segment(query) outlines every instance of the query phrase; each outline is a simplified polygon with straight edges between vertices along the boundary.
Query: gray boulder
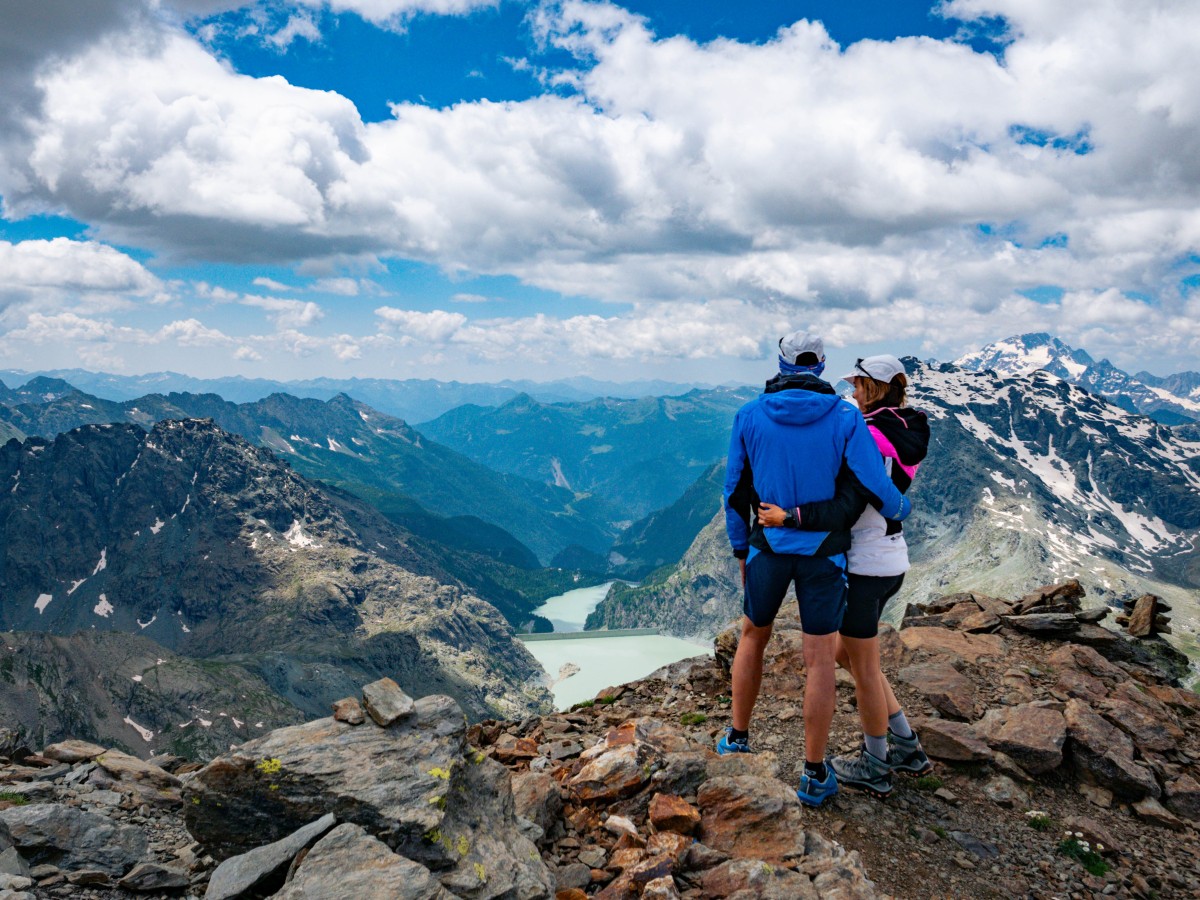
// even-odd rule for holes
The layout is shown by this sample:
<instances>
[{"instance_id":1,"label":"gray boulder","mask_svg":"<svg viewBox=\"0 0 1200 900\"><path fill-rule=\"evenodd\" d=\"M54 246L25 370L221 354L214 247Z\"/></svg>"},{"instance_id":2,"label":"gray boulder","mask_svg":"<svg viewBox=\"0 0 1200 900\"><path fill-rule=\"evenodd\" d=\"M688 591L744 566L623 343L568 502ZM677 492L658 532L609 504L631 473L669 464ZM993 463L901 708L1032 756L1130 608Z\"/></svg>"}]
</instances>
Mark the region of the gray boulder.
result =
<instances>
[{"instance_id":1,"label":"gray boulder","mask_svg":"<svg viewBox=\"0 0 1200 900\"><path fill-rule=\"evenodd\" d=\"M9 827L13 842L27 861L33 865L50 864L67 871L85 868L98 869L118 878L147 855L148 841L144 832L136 827L117 824L106 818L71 807L47 804L36 804L0 811L0 819Z\"/></svg>"},{"instance_id":2,"label":"gray boulder","mask_svg":"<svg viewBox=\"0 0 1200 900\"><path fill-rule=\"evenodd\" d=\"M328 814L281 840L252 850L247 853L223 861L212 874L204 900L229 900L247 895L251 891L261 893L283 884L288 868L295 857L337 825L334 815Z\"/></svg>"},{"instance_id":3,"label":"gray boulder","mask_svg":"<svg viewBox=\"0 0 1200 900\"><path fill-rule=\"evenodd\" d=\"M352 897L356 900L452 900L453 895L446 891L428 869L391 851L385 844L369 835L357 825L343 824L336 828L314 846L297 868L292 881L273 897L277 900L310 900L314 898Z\"/></svg>"},{"instance_id":4,"label":"gray boulder","mask_svg":"<svg viewBox=\"0 0 1200 900\"><path fill-rule=\"evenodd\" d=\"M157 893L164 892L173 893L189 886L190 880L188 873L181 868L162 865L155 862L144 862L139 864L123 878L119 882L120 887L135 893Z\"/></svg>"},{"instance_id":5,"label":"gray boulder","mask_svg":"<svg viewBox=\"0 0 1200 900\"><path fill-rule=\"evenodd\" d=\"M30 867L14 846L0 852L0 874L22 877L30 877Z\"/></svg>"}]
</instances>

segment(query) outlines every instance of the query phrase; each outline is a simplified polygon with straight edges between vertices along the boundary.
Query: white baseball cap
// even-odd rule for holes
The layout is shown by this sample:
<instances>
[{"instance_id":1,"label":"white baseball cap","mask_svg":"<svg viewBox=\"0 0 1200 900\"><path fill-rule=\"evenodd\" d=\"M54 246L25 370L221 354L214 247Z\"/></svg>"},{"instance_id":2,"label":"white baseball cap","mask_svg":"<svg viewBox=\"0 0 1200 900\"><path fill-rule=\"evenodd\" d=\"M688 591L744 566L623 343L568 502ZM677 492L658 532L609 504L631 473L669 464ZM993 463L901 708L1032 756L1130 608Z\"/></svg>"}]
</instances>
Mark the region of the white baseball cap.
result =
<instances>
[{"instance_id":1,"label":"white baseball cap","mask_svg":"<svg viewBox=\"0 0 1200 900\"><path fill-rule=\"evenodd\" d=\"M906 372L901 362L894 356L886 354L857 359L852 371L840 378L851 383L854 378L868 377L884 383L890 383L895 376Z\"/></svg>"},{"instance_id":2,"label":"white baseball cap","mask_svg":"<svg viewBox=\"0 0 1200 900\"><path fill-rule=\"evenodd\" d=\"M825 357L823 341L820 336L802 331L798 331L781 338L779 342L780 354L788 363L795 365L802 354L811 353L815 355L818 362L823 361Z\"/></svg>"}]
</instances>

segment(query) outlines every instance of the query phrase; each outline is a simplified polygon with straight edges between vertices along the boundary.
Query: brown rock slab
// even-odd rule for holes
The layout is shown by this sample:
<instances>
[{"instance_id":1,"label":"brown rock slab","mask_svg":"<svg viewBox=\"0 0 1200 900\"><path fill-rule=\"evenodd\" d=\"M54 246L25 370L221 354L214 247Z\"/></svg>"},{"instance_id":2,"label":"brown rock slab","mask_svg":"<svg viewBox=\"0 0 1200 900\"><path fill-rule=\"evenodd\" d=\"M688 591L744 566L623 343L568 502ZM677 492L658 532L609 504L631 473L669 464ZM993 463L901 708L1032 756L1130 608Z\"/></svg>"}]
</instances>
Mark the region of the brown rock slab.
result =
<instances>
[{"instance_id":1,"label":"brown rock slab","mask_svg":"<svg viewBox=\"0 0 1200 900\"><path fill-rule=\"evenodd\" d=\"M948 611L942 614L942 621L945 626L953 628L960 628L965 620L980 613L982 609L971 599L956 604Z\"/></svg>"},{"instance_id":2,"label":"brown rock slab","mask_svg":"<svg viewBox=\"0 0 1200 900\"><path fill-rule=\"evenodd\" d=\"M705 873L702 882L702 897L712 899L733 897L760 898L764 900L818 900L818 894L810 879L789 869L767 864L760 860L746 859L734 859L721 864Z\"/></svg>"},{"instance_id":3,"label":"brown rock slab","mask_svg":"<svg viewBox=\"0 0 1200 900\"><path fill-rule=\"evenodd\" d=\"M937 710L945 715L960 719L971 719L974 715L976 688L973 682L946 662L930 661L906 667L897 674L900 680L911 685L923 694Z\"/></svg>"},{"instance_id":4,"label":"brown rock slab","mask_svg":"<svg viewBox=\"0 0 1200 900\"><path fill-rule=\"evenodd\" d=\"M517 814L533 822L542 829L546 840L553 840L560 836L563 830L562 819L564 805L560 786L556 780L546 773L528 771L512 775L512 788L515 807Z\"/></svg>"},{"instance_id":5,"label":"brown rock slab","mask_svg":"<svg viewBox=\"0 0 1200 900\"><path fill-rule=\"evenodd\" d=\"M1062 750L1066 739L1066 725L1062 711L1034 704L1021 705L990 710L976 726L991 747L1008 755L1025 770L1035 775L1053 771L1063 762Z\"/></svg>"},{"instance_id":6,"label":"brown rock slab","mask_svg":"<svg viewBox=\"0 0 1200 900\"><path fill-rule=\"evenodd\" d=\"M684 836L694 832L701 820L700 811L678 796L657 793L652 797L649 809L649 816L651 823L658 832L674 832Z\"/></svg>"},{"instance_id":7,"label":"brown rock slab","mask_svg":"<svg viewBox=\"0 0 1200 900\"><path fill-rule=\"evenodd\" d=\"M1200 822L1200 781L1185 772L1173 780L1166 783L1165 788L1166 805L1172 812L1181 817L1196 822Z\"/></svg>"},{"instance_id":8,"label":"brown rock slab","mask_svg":"<svg viewBox=\"0 0 1200 900\"><path fill-rule=\"evenodd\" d=\"M646 845L646 850L649 855L664 855L672 857L675 861L677 867L681 865L690 848L696 843L691 837L673 832L662 831L651 836Z\"/></svg>"},{"instance_id":9,"label":"brown rock slab","mask_svg":"<svg viewBox=\"0 0 1200 900\"><path fill-rule=\"evenodd\" d=\"M777 755L772 751L764 751L751 754L727 754L723 756L707 753L705 766L706 778L753 776L775 779L779 777L780 769Z\"/></svg>"},{"instance_id":10,"label":"brown rock slab","mask_svg":"<svg viewBox=\"0 0 1200 900\"><path fill-rule=\"evenodd\" d=\"M1112 690L1108 699L1099 705L1107 718L1128 734L1141 751L1162 752L1173 749L1184 740L1184 733L1176 723L1174 715L1161 703L1133 683L1126 681Z\"/></svg>"},{"instance_id":11,"label":"brown rock slab","mask_svg":"<svg viewBox=\"0 0 1200 900\"><path fill-rule=\"evenodd\" d=\"M380 727L388 727L413 713L415 706L414 700L405 693L393 679L386 677L363 687L363 704L367 712Z\"/></svg>"},{"instance_id":12,"label":"brown rock slab","mask_svg":"<svg viewBox=\"0 0 1200 900\"><path fill-rule=\"evenodd\" d=\"M713 778L700 787L697 799L702 817L700 838L707 846L734 856L759 859L778 864L803 856L805 839L801 810L793 789L779 780L753 777Z\"/></svg>"},{"instance_id":13,"label":"brown rock slab","mask_svg":"<svg viewBox=\"0 0 1200 900\"><path fill-rule=\"evenodd\" d=\"M1065 582L1044 586L1024 596L1014 606L1014 613L1021 615L1033 609L1062 604L1071 605L1077 609L1086 592L1078 580L1072 579Z\"/></svg>"},{"instance_id":14,"label":"brown rock slab","mask_svg":"<svg viewBox=\"0 0 1200 900\"><path fill-rule=\"evenodd\" d=\"M965 617L959 624L959 628L963 631L970 633L992 632L1003 623L1000 616L990 611L982 610Z\"/></svg>"},{"instance_id":15,"label":"brown rock slab","mask_svg":"<svg viewBox=\"0 0 1200 900\"><path fill-rule=\"evenodd\" d=\"M1200 696L1191 691L1179 689L1166 684L1149 684L1144 687L1148 694L1174 711L1187 716L1193 715L1200 711Z\"/></svg>"},{"instance_id":16,"label":"brown rock slab","mask_svg":"<svg viewBox=\"0 0 1200 900\"><path fill-rule=\"evenodd\" d=\"M365 723L366 715L357 698L349 697L334 702L332 706L333 718L339 721L356 726Z\"/></svg>"},{"instance_id":17,"label":"brown rock slab","mask_svg":"<svg viewBox=\"0 0 1200 900\"><path fill-rule=\"evenodd\" d=\"M649 745L640 742L616 746L587 761L569 783L578 799L586 803L602 802L606 803L635 794L649 778L651 765L657 754Z\"/></svg>"},{"instance_id":18,"label":"brown rock slab","mask_svg":"<svg viewBox=\"0 0 1200 900\"><path fill-rule=\"evenodd\" d=\"M911 653L901 638L899 632L886 623L881 623L879 627L879 640L881 664L886 669L890 671L907 664Z\"/></svg>"},{"instance_id":19,"label":"brown rock slab","mask_svg":"<svg viewBox=\"0 0 1200 900\"><path fill-rule=\"evenodd\" d=\"M106 752L106 748L81 740L68 740L47 746L40 755L46 758L60 762L72 764L90 761Z\"/></svg>"},{"instance_id":20,"label":"brown rock slab","mask_svg":"<svg viewBox=\"0 0 1200 900\"><path fill-rule=\"evenodd\" d=\"M492 752L496 759L507 765L512 765L519 762L531 760L539 755L537 742L529 737L518 737L506 733L493 745Z\"/></svg>"},{"instance_id":21,"label":"brown rock slab","mask_svg":"<svg viewBox=\"0 0 1200 900\"><path fill-rule=\"evenodd\" d=\"M981 594L973 591L972 596L976 603L983 611L992 613L998 617L1014 613L1014 604L1004 599Z\"/></svg>"},{"instance_id":22,"label":"brown rock slab","mask_svg":"<svg viewBox=\"0 0 1200 900\"><path fill-rule=\"evenodd\" d=\"M1059 670L1066 669L1079 669L1095 677L1114 683L1125 680L1127 677L1124 671L1112 663L1090 646L1082 646L1075 643L1066 643L1053 651L1047 659L1049 664Z\"/></svg>"},{"instance_id":23,"label":"brown rock slab","mask_svg":"<svg viewBox=\"0 0 1200 900\"><path fill-rule=\"evenodd\" d=\"M1098 702L1106 698L1108 694L1108 690L1104 682L1099 679L1080 671L1068 670L1059 677L1054 689L1056 695L1061 695L1064 699L1071 698L1076 698L1091 702Z\"/></svg>"},{"instance_id":24,"label":"brown rock slab","mask_svg":"<svg viewBox=\"0 0 1200 900\"><path fill-rule=\"evenodd\" d=\"M942 760L958 762L988 761L994 756L993 752L972 725L965 723L936 719L919 719L912 724L919 735L923 747L930 756Z\"/></svg>"},{"instance_id":25,"label":"brown rock slab","mask_svg":"<svg viewBox=\"0 0 1200 900\"><path fill-rule=\"evenodd\" d=\"M1182 821L1163 807L1159 801L1152 797L1147 797L1133 804L1134 811L1142 819L1158 826L1177 831L1182 831L1186 827Z\"/></svg>"},{"instance_id":26,"label":"brown rock slab","mask_svg":"<svg viewBox=\"0 0 1200 900\"><path fill-rule=\"evenodd\" d=\"M1160 792L1157 782L1150 770L1134 761L1134 748L1132 740L1082 700L1073 699L1068 701L1065 713L1072 763L1081 778L1111 790L1116 797L1125 800L1138 800L1146 796L1158 796Z\"/></svg>"},{"instance_id":27,"label":"brown rock slab","mask_svg":"<svg viewBox=\"0 0 1200 900\"><path fill-rule=\"evenodd\" d=\"M1080 623L1096 624L1109 616L1111 612L1111 608L1107 606L1099 606L1076 612L1075 617Z\"/></svg>"},{"instance_id":28,"label":"brown rock slab","mask_svg":"<svg viewBox=\"0 0 1200 900\"><path fill-rule=\"evenodd\" d=\"M800 631L790 631L775 632L768 646L764 660L763 691L768 692L782 700L795 701L802 700L805 688L803 645L803 636Z\"/></svg>"},{"instance_id":29,"label":"brown rock slab","mask_svg":"<svg viewBox=\"0 0 1200 900\"><path fill-rule=\"evenodd\" d=\"M1135 601L1125 630L1134 637L1147 637L1154 631L1154 624L1155 608L1159 598L1151 594L1146 594Z\"/></svg>"},{"instance_id":30,"label":"brown rock slab","mask_svg":"<svg viewBox=\"0 0 1200 900\"><path fill-rule=\"evenodd\" d=\"M900 636L907 648L914 652L924 652L935 657L957 657L967 662L976 663L981 659L1003 657L1007 651L1007 645L1003 639L997 635L985 634L970 634L939 628L907 628L900 631Z\"/></svg>"}]
</instances>

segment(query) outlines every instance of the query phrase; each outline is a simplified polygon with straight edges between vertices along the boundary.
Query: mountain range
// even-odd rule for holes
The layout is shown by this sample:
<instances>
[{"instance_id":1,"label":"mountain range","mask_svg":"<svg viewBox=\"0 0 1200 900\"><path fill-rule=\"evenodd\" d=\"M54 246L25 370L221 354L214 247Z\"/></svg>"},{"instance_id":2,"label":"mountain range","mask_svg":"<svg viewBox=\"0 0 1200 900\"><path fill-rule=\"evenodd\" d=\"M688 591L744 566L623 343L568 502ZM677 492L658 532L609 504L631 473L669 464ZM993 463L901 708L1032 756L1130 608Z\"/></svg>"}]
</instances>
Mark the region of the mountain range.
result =
<instances>
[{"instance_id":1,"label":"mountain range","mask_svg":"<svg viewBox=\"0 0 1200 900\"><path fill-rule=\"evenodd\" d=\"M158 422L147 431L133 424L84 426L49 440L33 437L0 447L0 630L70 635L82 631L114 631L143 636L180 655L239 664L306 715L318 715L362 681L389 675L416 696L433 691L454 696L473 715L518 714L545 706L549 695L535 684L541 672L494 606L481 600L421 550L421 541L351 494L328 491L298 475L273 453L219 429L211 419Z\"/></svg>"},{"instance_id":2,"label":"mountain range","mask_svg":"<svg viewBox=\"0 0 1200 900\"><path fill-rule=\"evenodd\" d=\"M607 501L627 516L626 525L676 501L713 463L727 453L730 426L736 410L759 392L755 387L696 390L681 396L622 400L608 398L579 403L544 404L525 394L495 409L466 405L422 425L420 431L495 470L555 485Z\"/></svg>"},{"instance_id":3,"label":"mountain range","mask_svg":"<svg viewBox=\"0 0 1200 900\"><path fill-rule=\"evenodd\" d=\"M50 437L87 424L132 423L147 428L164 419L211 418L222 428L268 448L288 460L306 476L349 487L402 495L431 510L446 510L445 517L471 515L522 536L520 541L545 561L572 544L602 554L611 543L613 531L607 521L622 515L607 504L543 482L499 473L419 433L408 424L340 394L325 402L278 393L258 401L238 405L213 394L154 394L127 401L106 401L54 379L33 379L0 407L0 421L17 434Z\"/></svg>"},{"instance_id":4,"label":"mountain range","mask_svg":"<svg viewBox=\"0 0 1200 900\"><path fill-rule=\"evenodd\" d=\"M35 379L67 382L80 390L110 401L132 400L147 394L188 393L213 393L235 403L246 403L264 399L272 394L283 393L302 398L329 400L343 392L384 412L411 422L424 422L465 403L496 407L524 393L548 403L586 401L600 397L633 398L682 394L705 385L680 384L658 380L614 382L578 377L546 382L505 380L497 383L444 382L430 379L322 378L286 381L245 377L199 378L168 371L139 375L118 375L78 369L62 369L34 372L0 369L0 379L11 384L24 384Z\"/></svg>"},{"instance_id":5,"label":"mountain range","mask_svg":"<svg viewBox=\"0 0 1200 900\"><path fill-rule=\"evenodd\" d=\"M957 360L955 364L973 371L991 370L1002 376L1024 375L1040 369L1101 395L1129 412L1139 412L1167 425L1185 425L1200 422L1200 372L1186 372L1160 377L1144 371L1132 375L1116 367L1106 359L1096 361L1084 350L1072 348L1057 338L1045 333L1029 333L994 342Z\"/></svg>"}]
</instances>

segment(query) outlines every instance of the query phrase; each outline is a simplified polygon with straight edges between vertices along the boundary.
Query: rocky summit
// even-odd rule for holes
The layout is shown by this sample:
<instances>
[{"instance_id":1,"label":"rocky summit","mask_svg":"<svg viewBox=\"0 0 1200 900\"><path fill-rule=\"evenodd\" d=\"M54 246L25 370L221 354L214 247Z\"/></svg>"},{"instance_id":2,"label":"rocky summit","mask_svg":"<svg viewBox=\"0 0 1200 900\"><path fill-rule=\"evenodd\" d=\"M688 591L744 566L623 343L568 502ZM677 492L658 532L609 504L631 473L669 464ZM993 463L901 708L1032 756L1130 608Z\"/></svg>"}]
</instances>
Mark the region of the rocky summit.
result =
<instances>
[{"instance_id":1,"label":"rocky summit","mask_svg":"<svg viewBox=\"0 0 1200 900\"><path fill-rule=\"evenodd\" d=\"M615 686L566 713L472 724L450 697L411 698L386 678L338 702L335 716L272 731L199 766L172 757L143 761L82 741L61 742L35 753L9 739L0 752L0 898L119 897L439 898L554 898L558 900L704 898L1162 898L1200 895L1200 696L1180 688L1170 669L1176 655L1160 638L1115 633L1090 620L1078 582L1063 582L1011 599L964 592L908 608L902 628L882 633L884 666L936 765L934 774L900 782L885 802L845 789L821 810L803 809L793 789L802 759L803 636L795 619L781 618L769 648L750 755L716 756L711 747L728 719L729 667L738 632L732 627L717 636L714 655L676 664L638 682ZM841 674L831 752L854 752L859 744L852 681ZM1078 627L1042 629L1038 616L1070 616Z\"/></svg>"}]
</instances>

